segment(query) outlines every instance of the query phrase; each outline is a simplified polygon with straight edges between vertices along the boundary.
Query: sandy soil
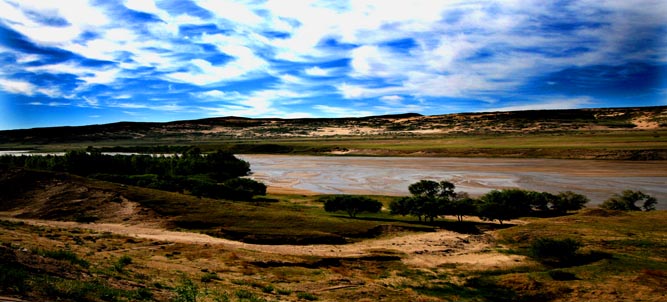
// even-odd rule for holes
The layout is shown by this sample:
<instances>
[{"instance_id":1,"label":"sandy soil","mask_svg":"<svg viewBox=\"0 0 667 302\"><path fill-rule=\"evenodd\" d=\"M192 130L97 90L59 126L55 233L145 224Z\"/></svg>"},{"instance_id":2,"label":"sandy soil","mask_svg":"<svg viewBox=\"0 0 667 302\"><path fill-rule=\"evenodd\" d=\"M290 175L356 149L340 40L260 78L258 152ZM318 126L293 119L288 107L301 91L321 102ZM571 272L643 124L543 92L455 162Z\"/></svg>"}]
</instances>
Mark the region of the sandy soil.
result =
<instances>
[{"instance_id":1,"label":"sandy soil","mask_svg":"<svg viewBox=\"0 0 667 302\"><path fill-rule=\"evenodd\" d=\"M98 232L107 232L120 235L160 241L191 244L202 244L215 245L229 250L240 249L281 255L302 256L333 257L360 257L380 254L384 255L388 254L400 256L405 264L420 267L433 267L447 263L464 263L473 268L509 266L520 261L522 257L497 253L491 249L496 245L492 234L474 235L464 235L457 233L443 230L425 233L403 233L388 237L384 237L343 245L271 245L251 244L209 236L204 234L185 232L171 231L153 226L110 223L80 223L68 221L58 221L31 219L18 219L11 216L15 213L0 212L0 217L7 220L24 222L32 225L71 229L86 229Z\"/></svg>"},{"instance_id":2,"label":"sandy soil","mask_svg":"<svg viewBox=\"0 0 667 302\"><path fill-rule=\"evenodd\" d=\"M239 157L250 162L253 172L252 177L266 184L275 191L284 190L295 190L299 192L313 192L329 194L355 194L408 195L408 185L422 179L446 180L454 183L458 190L467 192L474 196L483 194L493 189L510 188L519 188L556 193L568 190L587 195L591 200L591 205L599 204L614 194L626 189L642 191L659 199L658 209L667 209L667 161L617 161L530 159L449 158L411 157L324 157L302 156L260 155L240 155Z\"/></svg>"}]
</instances>

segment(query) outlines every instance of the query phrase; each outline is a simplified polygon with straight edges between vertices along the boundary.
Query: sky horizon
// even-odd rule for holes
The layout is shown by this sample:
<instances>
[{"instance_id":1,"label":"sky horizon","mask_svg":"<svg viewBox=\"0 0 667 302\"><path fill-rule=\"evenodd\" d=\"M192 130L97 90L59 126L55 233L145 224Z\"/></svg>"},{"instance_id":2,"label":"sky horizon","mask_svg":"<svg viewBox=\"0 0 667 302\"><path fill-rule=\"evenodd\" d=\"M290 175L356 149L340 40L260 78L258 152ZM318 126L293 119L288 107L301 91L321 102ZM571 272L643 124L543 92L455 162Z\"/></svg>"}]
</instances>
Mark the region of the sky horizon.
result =
<instances>
[{"instance_id":1,"label":"sky horizon","mask_svg":"<svg viewBox=\"0 0 667 302\"><path fill-rule=\"evenodd\" d=\"M355 117L413 112L428 115L468 112L651 106L667 106L667 5L663 0L497 1L368 0L342 1L251 1L195 0L171 1L137 0L120 1L80 0L56 1L34 0L0 0L0 130L113 123L120 121L159 122L229 116L257 118Z\"/></svg>"}]
</instances>

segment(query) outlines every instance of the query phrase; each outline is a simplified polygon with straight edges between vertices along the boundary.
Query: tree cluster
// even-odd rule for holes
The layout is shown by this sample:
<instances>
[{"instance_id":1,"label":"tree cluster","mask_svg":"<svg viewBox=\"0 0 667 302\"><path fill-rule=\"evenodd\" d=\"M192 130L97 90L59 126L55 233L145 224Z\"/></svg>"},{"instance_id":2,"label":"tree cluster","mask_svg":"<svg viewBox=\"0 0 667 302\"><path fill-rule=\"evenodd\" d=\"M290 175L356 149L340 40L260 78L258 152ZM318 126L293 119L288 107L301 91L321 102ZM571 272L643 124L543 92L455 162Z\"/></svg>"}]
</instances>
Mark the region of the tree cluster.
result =
<instances>
[{"instance_id":1,"label":"tree cluster","mask_svg":"<svg viewBox=\"0 0 667 302\"><path fill-rule=\"evenodd\" d=\"M582 209L589 200L586 196L569 191L553 194L546 192L540 192L517 189L505 189L501 190L493 190L480 197L477 203L477 216L485 220L496 220L502 224L502 222L520 217L531 216L545 216L562 215L570 211Z\"/></svg>"},{"instance_id":2,"label":"tree cluster","mask_svg":"<svg viewBox=\"0 0 667 302\"><path fill-rule=\"evenodd\" d=\"M657 199L649 195L645 194L640 191L625 190L620 194L615 194L609 199L604 202L600 207L606 209L614 210L631 211L651 211L656 209ZM641 202L641 207L636 204Z\"/></svg>"},{"instance_id":3,"label":"tree cluster","mask_svg":"<svg viewBox=\"0 0 667 302\"><path fill-rule=\"evenodd\" d=\"M461 219L465 215L470 215L473 211L473 204L467 194L463 193L456 193L454 184L446 181L438 182L427 180L422 180L409 186L409 190L412 196L402 198L395 201L390 204L390 210L392 214L407 215L417 216L421 222L422 219L432 221L439 216L448 215L454 215Z\"/></svg>"},{"instance_id":4,"label":"tree cluster","mask_svg":"<svg viewBox=\"0 0 667 302\"><path fill-rule=\"evenodd\" d=\"M417 216L419 220L433 221L438 217L448 215L456 216L460 222L464 216L477 216L485 220L495 220L501 222L524 216L545 215L560 215L570 211L579 210L589 201L585 196L569 191L560 193L555 195L547 192L538 192L515 189L493 190L477 199L470 198L466 192L455 192L455 185L446 181L438 182L427 180L422 180L409 186L410 196L401 198L391 203L390 208L392 214Z\"/></svg>"},{"instance_id":5,"label":"tree cluster","mask_svg":"<svg viewBox=\"0 0 667 302\"><path fill-rule=\"evenodd\" d=\"M197 196L243 200L248 200L257 195L264 195L266 191L266 186L253 180L239 177L248 175L250 171L249 163L237 158L232 154L220 151L205 155L197 148L190 149L181 155L165 156L137 155L110 155L104 154L90 147L87 151L69 151L63 156L0 156L0 164L18 167L65 172L120 183L170 191L187 192Z\"/></svg>"}]
</instances>

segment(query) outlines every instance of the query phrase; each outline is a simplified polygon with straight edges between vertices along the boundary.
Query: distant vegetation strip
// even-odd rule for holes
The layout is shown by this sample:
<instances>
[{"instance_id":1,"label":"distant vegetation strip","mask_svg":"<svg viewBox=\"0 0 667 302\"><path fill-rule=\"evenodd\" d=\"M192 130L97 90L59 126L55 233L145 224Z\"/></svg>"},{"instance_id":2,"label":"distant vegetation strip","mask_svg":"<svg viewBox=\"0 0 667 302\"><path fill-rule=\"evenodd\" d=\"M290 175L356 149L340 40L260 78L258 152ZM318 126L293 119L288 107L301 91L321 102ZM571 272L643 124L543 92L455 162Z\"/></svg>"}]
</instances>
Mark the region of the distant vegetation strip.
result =
<instances>
[{"instance_id":1,"label":"distant vegetation strip","mask_svg":"<svg viewBox=\"0 0 667 302\"><path fill-rule=\"evenodd\" d=\"M667 106L618 108L471 113L424 116L413 114L351 118L277 119L254 119L235 117L226 117L164 123L120 123L74 127L61 127L0 131L0 150L33 149L51 151L82 149L90 145L107 148L129 148L122 151L143 149L147 152L164 152L164 146L169 145L168 149L181 153L192 144L204 150L219 149L234 153L299 154L329 155L334 154L405 156L506 157L624 159L637 160L667 160Z\"/></svg>"},{"instance_id":2,"label":"distant vegetation strip","mask_svg":"<svg viewBox=\"0 0 667 302\"><path fill-rule=\"evenodd\" d=\"M63 156L14 156L10 155L0 156L0 164L10 167L21 167L35 169L65 172L113 182L176 192L187 193L198 196L238 200L249 200L256 195L264 195L266 191L266 186L253 180L239 177L248 175L250 171L250 164L230 154L220 151L205 155L197 148L188 149L182 155L168 156L132 155L107 155L94 148L90 148L86 151L69 151Z\"/></svg>"}]
</instances>

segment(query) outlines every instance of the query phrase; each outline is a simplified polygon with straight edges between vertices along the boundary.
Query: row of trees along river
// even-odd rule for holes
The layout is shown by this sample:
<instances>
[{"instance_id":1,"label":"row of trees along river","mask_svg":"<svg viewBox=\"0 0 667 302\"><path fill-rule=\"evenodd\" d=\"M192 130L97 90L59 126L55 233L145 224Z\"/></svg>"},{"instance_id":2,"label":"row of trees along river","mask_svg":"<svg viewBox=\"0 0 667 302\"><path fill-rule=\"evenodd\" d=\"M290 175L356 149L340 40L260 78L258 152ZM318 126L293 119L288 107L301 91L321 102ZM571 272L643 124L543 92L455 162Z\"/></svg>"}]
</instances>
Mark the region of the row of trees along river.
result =
<instances>
[{"instance_id":1,"label":"row of trees along river","mask_svg":"<svg viewBox=\"0 0 667 302\"><path fill-rule=\"evenodd\" d=\"M477 216L484 220L496 220L501 224L505 221L520 217L535 216L543 217L563 215L570 211L575 211L583 208L589 200L586 196L569 191L555 194L517 189L492 190L478 198L471 198L466 192L455 192L455 184L445 181L438 182L429 180L422 180L409 186L410 196L403 197L391 202L389 207L392 214L417 216L420 221L425 220L432 222L438 217L449 215L456 216L458 220L462 222L464 216ZM345 211L352 217L362 212L379 212L383 206L380 202L364 196L338 195L336 196L326 196L320 199L324 204L325 210L329 212ZM625 190L620 194L616 194L603 203L600 207L613 210L638 211L642 210L647 211L655 210L657 200L653 197L638 191Z\"/></svg>"},{"instance_id":2,"label":"row of trees along river","mask_svg":"<svg viewBox=\"0 0 667 302\"><path fill-rule=\"evenodd\" d=\"M265 195L267 186L253 180L241 177L250 174L250 166L248 162L238 159L232 154L220 151L205 155L197 148L193 148L180 155L169 156L133 155L108 155L89 147L87 151L69 151L63 156L0 156L0 165L25 168L65 172L92 178L124 184L177 192L185 192L198 196L239 200L250 200L256 195Z\"/></svg>"},{"instance_id":3,"label":"row of trees along river","mask_svg":"<svg viewBox=\"0 0 667 302\"><path fill-rule=\"evenodd\" d=\"M241 177L250 174L250 163L237 158L232 154L221 151L204 155L199 148L192 148L179 155L170 156L132 155L107 155L91 147L84 151L69 151L63 156L0 156L0 166L15 167L66 172L74 174L113 182L214 198L238 200L252 200L254 196L266 194L266 186L259 182ZM524 216L553 216L580 209L589 201L586 196L568 191L555 194L515 189L494 190L474 199L464 192L456 192L454 184L444 181L421 180L408 186L411 196L402 197L390 203L389 207L392 214L417 216L419 220L432 221L438 217L448 215L456 216L460 222L464 216L477 216L486 220L505 221ZM380 202L368 197L348 195L323 196L324 207L327 212L345 211L352 217L362 212L378 212L383 208ZM628 191L613 196L602 204L603 208L622 210L654 210L657 202L655 198L638 191Z\"/></svg>"}]
</instances>

